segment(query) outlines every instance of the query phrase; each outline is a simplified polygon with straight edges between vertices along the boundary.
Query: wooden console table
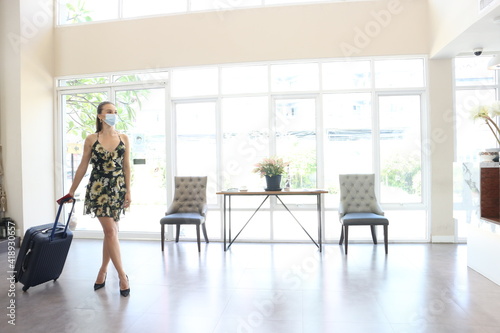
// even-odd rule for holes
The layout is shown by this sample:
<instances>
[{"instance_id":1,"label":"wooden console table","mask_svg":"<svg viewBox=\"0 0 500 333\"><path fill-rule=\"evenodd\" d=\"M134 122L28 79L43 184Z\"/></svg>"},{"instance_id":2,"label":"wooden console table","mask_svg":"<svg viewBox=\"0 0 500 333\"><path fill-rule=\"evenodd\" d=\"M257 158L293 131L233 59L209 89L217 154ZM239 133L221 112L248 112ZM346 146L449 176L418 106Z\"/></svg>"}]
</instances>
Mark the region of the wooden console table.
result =
<instances>
[{"instance_id":1,"label":"wooden console table","mask_svg":"<svg viewBox=\"0 0 500 333\"><path fill-rule=\"evenodd\" d=\"M329 192L325 190L316 189L302 190L278 191L222 191L215 193L224 196L223 208L224 248L225 252L238 237L243 230L270 196L275 196L309 237L312 241L319 249L320 253L322 250L322 212L321 195ZM318 220L318 241L316 242L281 199L280 196L289 196L292 195L311 195L316 196L317 200L316 201ZM231 221L231 198L234 196L264 196L263 200L234 238L232 238ZM229 243L226 247L226 233L228 230L228 241Z\"/></svg>"}]
</instances>

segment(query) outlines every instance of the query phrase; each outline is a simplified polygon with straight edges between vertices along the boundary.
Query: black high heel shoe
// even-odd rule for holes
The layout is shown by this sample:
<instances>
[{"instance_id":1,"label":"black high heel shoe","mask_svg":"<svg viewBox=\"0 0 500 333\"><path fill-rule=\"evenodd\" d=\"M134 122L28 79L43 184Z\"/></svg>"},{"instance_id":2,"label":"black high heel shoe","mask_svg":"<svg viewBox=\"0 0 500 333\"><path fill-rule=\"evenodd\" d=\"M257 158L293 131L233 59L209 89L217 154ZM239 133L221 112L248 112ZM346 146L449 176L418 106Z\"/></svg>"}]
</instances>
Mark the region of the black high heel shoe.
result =
<instances>
[{"instance_id":1,"label":"black high heel shoe","mask_svg":"<svg viewBox=\"0 0 500 333\"><path fill-rule=\"evenodd\" d=\"M130 284L128 289L123 289L125 290L120 289L120 292L121 296L126 297L128 297L130 293ZM126 278L127 276L127 281L129 281L129 279L127 275Z\"/></svg>"},{"instance_id":2,"label":"black high heel shoe","mask_svg":"<svg viewBox=\"0 0 500 333\"><path fill-rule=\"evenodd\" d=\"M104 287L106 282L107 273L106 271L105 276L104 282L99 284L97 283L94 284L94 291L98 290Z\"/></svg>"}]
</instances>

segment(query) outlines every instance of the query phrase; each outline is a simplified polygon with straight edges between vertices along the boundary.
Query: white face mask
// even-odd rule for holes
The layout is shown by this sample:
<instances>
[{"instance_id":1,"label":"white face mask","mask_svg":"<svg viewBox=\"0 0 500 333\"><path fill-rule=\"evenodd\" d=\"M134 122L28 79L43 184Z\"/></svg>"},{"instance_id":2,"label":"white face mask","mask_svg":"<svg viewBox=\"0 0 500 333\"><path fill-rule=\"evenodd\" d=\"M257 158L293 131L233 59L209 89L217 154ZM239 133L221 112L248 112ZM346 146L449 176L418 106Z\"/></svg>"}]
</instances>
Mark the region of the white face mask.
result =
<instances>
[{"instance_id":1,"label":"white face mask","mask_svg":"<svg viewBox=\"0 0 500 333\"><path fill-rule=\"evenodd\" d=\"M114 126L116 123L118 119L117 114L106 114L105 117L104 121L110 126Z\"/></svg>"}]
</instances>

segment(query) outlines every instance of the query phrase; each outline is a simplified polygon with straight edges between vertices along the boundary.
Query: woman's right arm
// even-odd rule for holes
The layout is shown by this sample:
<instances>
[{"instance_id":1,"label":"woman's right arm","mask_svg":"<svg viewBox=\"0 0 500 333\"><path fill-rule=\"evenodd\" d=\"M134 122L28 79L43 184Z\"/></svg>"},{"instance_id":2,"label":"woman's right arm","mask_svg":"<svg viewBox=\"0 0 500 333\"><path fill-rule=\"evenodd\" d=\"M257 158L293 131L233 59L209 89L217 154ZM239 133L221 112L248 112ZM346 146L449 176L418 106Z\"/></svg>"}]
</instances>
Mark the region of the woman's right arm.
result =
<instances>
[{"instance_id":1,"label":"woman's right arm","mask_svg":"<svg viewBox=\"0 0 500 333\"><path fill-rule=\"evenodd\" d=\"M75 192L84 176L88 168L89 162L90 162L92 146L95 140L94 135L89 135L85 140L83 153L81 161L75 173L73 181L70 189L68 193L73 197Z\"/></svg>"}]
</instances>

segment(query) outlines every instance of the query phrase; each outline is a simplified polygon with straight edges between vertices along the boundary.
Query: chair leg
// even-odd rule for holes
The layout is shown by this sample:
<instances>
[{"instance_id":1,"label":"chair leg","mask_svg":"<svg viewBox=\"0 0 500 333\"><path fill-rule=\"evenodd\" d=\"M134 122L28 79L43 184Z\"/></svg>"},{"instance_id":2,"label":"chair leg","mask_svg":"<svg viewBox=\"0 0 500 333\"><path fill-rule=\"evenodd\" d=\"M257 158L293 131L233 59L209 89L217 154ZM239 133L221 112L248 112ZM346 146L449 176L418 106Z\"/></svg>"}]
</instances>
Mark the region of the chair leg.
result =
<instances>
[{"instance_id":1,"label":"chair leg","mask_svg":"<svg viewBox=\"0 0 500 333\"><path fill-rule=\"evenodd\" d=\"M344 227L345 226L341 225L341 234L339 242L339 245L342 245L343 244L344 236Z\"/></svg>"},{"instance_id":2,"label":"chair leg","mask_svg":"<svg viewBox=\"0 0 500 333\"><path fill-rule=\"evenodd\" d=\"M198 251L201 252L200 239L200 224L196 224L196 228L197 238Z\"/></svg>"},{"instance_id":3,"label":"chair leg","mask_svg":"<svg viewBox=\"0 0 500 333\"><path fill-rule=\"evenodd\" d=\"M163 224L161 224L161 250L164 251L164 247L165 235L164 236L165 229L165 225Z\"/></svg>"},{"instance_id":4,"label":"chair leg","mask_svg":"<svg viewBox=\"0 0 500 333\"><path fill-rule=\"evenodd\" d=\"M344 245L345 249L345 253L347 256L348 250L348 225L344 225L344 233L345 241L344 239L345 244Z\"/></svg>"},{"instance_id":5,"label":"chair leg","mask_svg":"<svg viewBox=\"0 0 500 333\"><path fill-rule=\"evenodd\" d=\"M374 244L377 244L376 227L375 225L370 225L371 230L372 238Z\"/></svg>"},{"instance_id":6,"label":"chair leg","mask_svg":"<svg viewBox=\"0 0 500 333\"><path fill-rule=\"evenodd\" d=\"M207 238L207 233L205 223L202 224L202 229L206 243L209 243L208 236Z\"/></svg>"},{"instance_id":7,"label":"chair leg","mask_svg":"<svg viewBox=\"0 0 500 333\"><path fill-rule=\"evenodd\" d=\"M178 224L176 226L176 244L179 241L180 231L181 226L182 225Z\"/></svg>"},{"instance_id":8,"label":"chair leg","mask_svg":"<svg viewBox=\"0 0 500 333\"><path fill-rule=\"evenodd\" d=\"M385 249L385 253L388 254L388 226L386 225L384 225L384 241Z\"/></svg>"}]
</instances>

